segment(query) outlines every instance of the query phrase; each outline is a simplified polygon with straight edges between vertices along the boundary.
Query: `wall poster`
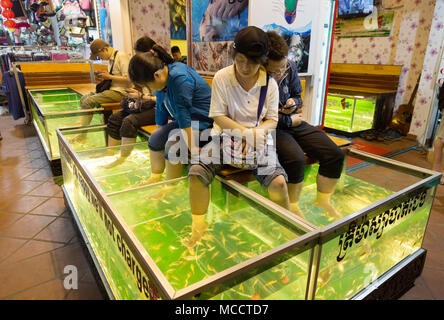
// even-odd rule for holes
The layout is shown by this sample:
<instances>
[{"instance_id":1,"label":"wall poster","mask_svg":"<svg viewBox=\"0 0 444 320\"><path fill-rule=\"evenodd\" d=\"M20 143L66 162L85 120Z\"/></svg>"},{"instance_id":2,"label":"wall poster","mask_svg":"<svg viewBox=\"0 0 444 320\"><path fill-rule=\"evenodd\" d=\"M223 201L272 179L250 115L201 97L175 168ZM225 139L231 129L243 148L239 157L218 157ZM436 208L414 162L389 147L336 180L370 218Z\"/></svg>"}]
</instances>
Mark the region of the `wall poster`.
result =
<instances>
[{"instance_id":1,"label":"wall poster","mask_svg":"<svg viewBox=\"0 0 444 320\"><path fill-rule=\"evenodd\" d=\"M169 0L170 12L170 25L171 39L178 40L186 40L186 0Z\"/></svg>"},{"instance_id":2,"label":"wall poster","mask_svg":"<svg viewBox=\"0 0 444 320\"><path fill-rule=\"evenodd\" d=\"M289 46L289 54L288 59L295 62L298 66L298 73L307 73L309 68L310 44L312 36L312 27L314 23L315 16L319 9L319 5L318 1L308 0L271 0L267 1L253 1L250 5L250 24L261 28L265 31L275 31L283 37L287 42Z\"/></svg>"},{"instance_id":3,"label":"wall poster","mask_svg":"<svg viewBox=\"0 0 444 320\"><path fill-rule=\"evenodd\" d=\"M210 74L215 72L233 63L228 53L232 42L237 32L248 25L248 16L249 0L191 0L192 34L192 44L193 66L197 71Z\"/></svg>"},{"instance_id":4,"label":"wall poster","mask_svg":"<svg viewBox=\"0 0 444 320\"><path fill-rule=\"evenodd\" d=\"M113 46L112 34L111 23L109 7L109 0L97 0L97 11L99 23L100 34L100 38L107 42L111 46Z\"/></svg>"}]
</instances>

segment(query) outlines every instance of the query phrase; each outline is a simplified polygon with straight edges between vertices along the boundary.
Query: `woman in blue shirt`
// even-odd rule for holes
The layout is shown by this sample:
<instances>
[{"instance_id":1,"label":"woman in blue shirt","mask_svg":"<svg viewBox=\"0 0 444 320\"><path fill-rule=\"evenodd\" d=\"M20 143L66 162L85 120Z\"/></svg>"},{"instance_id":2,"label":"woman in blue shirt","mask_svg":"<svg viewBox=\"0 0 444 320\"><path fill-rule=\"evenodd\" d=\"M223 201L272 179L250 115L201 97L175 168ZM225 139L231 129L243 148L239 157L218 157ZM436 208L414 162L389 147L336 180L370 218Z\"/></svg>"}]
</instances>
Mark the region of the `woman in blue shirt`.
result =
<instances>
[{"instance_id":1,"label":"woman in blue shirt","mask_svg":"<svg viewBox=\"0 0 444 320\"><path fill-rule=\"evenodd\" d=\"M165 168L164 157L168 159L165 154L176 141L174 136L180 140L181 136L175 129L180 129L187 137L187 147L191 150L193 134L192 129L202 131L212 127L213 120L208 117L211 97L211 89L206 81L192 68L182 63L176 62L160 47L155 45L152 52L134 56L131 60L129 66L129 75L132 82L148 87L151 91L156 91L156 109L155 120L158 127L153 133L149 140L152 174L149 183L161 181L161 176ZM183 168L181 162L174 164L167 160L166 165L166 179L173 179L181 176ZM183 159L188 160L188 153L186 154L176 154Z\"/></svg>"}]
</instances>

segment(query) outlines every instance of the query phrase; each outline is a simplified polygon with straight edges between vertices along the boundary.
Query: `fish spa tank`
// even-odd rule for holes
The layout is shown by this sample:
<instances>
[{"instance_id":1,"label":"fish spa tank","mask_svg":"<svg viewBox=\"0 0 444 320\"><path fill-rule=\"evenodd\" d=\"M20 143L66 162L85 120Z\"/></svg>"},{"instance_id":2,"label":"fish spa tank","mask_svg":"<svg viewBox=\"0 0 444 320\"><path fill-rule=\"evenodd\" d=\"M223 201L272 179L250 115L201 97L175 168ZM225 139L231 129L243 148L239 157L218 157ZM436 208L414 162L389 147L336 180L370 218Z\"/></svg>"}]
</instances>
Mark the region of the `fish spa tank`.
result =
<instances>
[{"instance_id":1,"label":"fish spa tank","mask_svg":"<svg viewBox=\"0 0 444 320\"><path fill-rule=\"evenodd\" d=\"M109 297L113 299L176 299L251 300L267 299L288 300L315 299L362 299L387 297L406 289L421 272L427 252L421 248L432 204L441 174L385 158L354 150L348 150L348 156L365 163L359 170L345 170L331 200L338 214L333 215L315 205L317 165L307 166L300 206L304 216L300 217L270 201L263 190L256 181L242 183L217 177L210 187L210 202L206 220L209 226L199 243L190 249L184 241L191 233L191 217L189 199L188 179L184 177L149 185L150 169L149 152L146 142L138 142L133 145L131 154L122 162L115 162L120 156L120 146L114 147L79 148L68 141L80 131L93 129L57 129L59 141L64 182L63 190L66 202L72 213ZM402 281L394 282L401 273Z\"/></svg>"},{"instance_id":2,"label":"fish spa tank","mask_svg":"<svg viewBox=\"0 0 444 320\"><path fill-rule=\"evenodd\" d=\"M81 109L80 104L80 99L82 95L70 88L52 88L50 89L44 89L28 90L28 99L33 120L33 124L37 132L42 145L53 170L57 168L57 164L53 162L60 159L58 141L56 133L56 129L61 128L68 128L77 127L82 116L92 115L91 125L97 125L104 124L103 108L87 109Z\"/></svg>"},{"instance_id":3,"label":"fish spa tank","mask_svg":"<svg viewBox=\"0 0 444 320\"><path fill-rule=\"evenodd\" d=\"M328 93L325 110L324 126L328 129L332 129L343 132L355 134L364 131L373 129L374 123L374 118L376 107L377 97L375 96L351 95Z\"/></svg>"}]
</instances>

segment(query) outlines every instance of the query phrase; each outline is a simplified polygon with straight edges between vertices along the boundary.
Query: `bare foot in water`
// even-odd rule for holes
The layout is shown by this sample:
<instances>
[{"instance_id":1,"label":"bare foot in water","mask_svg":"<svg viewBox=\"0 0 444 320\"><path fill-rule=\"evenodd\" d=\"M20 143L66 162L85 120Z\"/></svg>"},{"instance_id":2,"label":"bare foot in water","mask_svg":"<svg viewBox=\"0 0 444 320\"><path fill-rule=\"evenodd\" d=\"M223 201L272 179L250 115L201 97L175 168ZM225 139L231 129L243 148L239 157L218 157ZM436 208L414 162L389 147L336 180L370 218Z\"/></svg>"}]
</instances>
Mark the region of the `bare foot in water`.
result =
<instances>
[{"instance_id":1,"label":"bare foot in water","mask_svg":"<svg viewBox=\"0 0 444 320\"><path fill-rule=\"evenodd\" d=\"M330 201L320 201L318 198L314 203L314 205L322 208L327 211L328 216L335 218L335 220L341 219L342 217L336 210L332 204L331 205Z\"/></svg>"},{"instance_id":2,"label":"bare foot in water","mask_svg":"<svg viewBox=\"0 0 444 320\"><path fill-rule=\"evenodd\" d=\"M304 219L305 219L304 215L300 209L298 205L298 203L290 203L290 211L297 215L298 216Z\"/></svg>"},{"instance_id":3,"label":"bare foot in water","mask_svg":"<svg viewBox=\"0 0 444 320\"><path fill-rule=\"evenodd\" d=\"M114 161L108 164L103 166L104 168L109 169L114 167L122 163L126 160L126 157L120 157L118 158Z\"/></svg>"},{"instance_id":4,"label":"bare foot in water","mask_svg":"<svg viewBox=\"0 0 444 320\"><path fill-rule=\"evenodd\" d=\"M193 219L192 228L192 233L190 237L183 239L183 245L184 245L188 248L193 248L199 242L200 242L203 235L207 229L209 225L206 221L199 218L197 219Z\"/></svg>"}]
</instances>

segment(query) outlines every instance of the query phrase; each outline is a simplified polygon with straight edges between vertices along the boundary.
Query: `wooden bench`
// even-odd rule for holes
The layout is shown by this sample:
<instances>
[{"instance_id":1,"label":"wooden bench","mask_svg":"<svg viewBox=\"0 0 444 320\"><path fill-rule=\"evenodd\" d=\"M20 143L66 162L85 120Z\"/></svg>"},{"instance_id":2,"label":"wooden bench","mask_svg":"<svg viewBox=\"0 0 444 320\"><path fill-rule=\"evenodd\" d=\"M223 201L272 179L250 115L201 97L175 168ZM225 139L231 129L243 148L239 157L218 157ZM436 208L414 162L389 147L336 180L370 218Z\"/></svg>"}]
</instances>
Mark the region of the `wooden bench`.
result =
<instances>
[{"instance_id":1,"label":"wooden bench","mask_svg":"<svg viewBox=\"0 0 444 320\"><path fill-rule=\"evenodd\" d=\"M26 85L26 89L64 87L69 87L84 95L89 93L95 91L95 77L94 72L99 71L108 71L107 65L94 63L87 61L83 62L21 62L14 64L14 68L19 67L23 74ZM119 101L115 103L106 103L102 104L104 111L104 118L106 124L109 117L113 112L121 109Z\"/></svg>"},{"instance_id":2,"label":"wooden bench","mask_svg":"<svg viewBox=\"0 0 444 320\"><path fill-rule=\"evenodd\" d=\"M51 85L60 86L66 86L66 84L74 84L91 83L95 82L94 71L107 71L107 65L84 62L60 62L56 63L52 62L21 62L14 65L20 66L20 68L23 73L25 80L27 86L47 86Z\"/></svg>"},{"instance_id":3,"label":"wooden bench","mask_svg":"<svg viewBox=\"0 0 444 320\"><path fill-rule=\"evenodd\" d=\"M402 65L381 65L359 64L343 64L331 63L328 93L364 96L377 96L376 111L374 121L375 129L385 129L390 122L392 116L394 104L394 97L398 89L400 76L402 71Z\"/></svg>"}]
</instances>

